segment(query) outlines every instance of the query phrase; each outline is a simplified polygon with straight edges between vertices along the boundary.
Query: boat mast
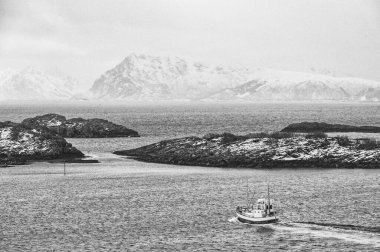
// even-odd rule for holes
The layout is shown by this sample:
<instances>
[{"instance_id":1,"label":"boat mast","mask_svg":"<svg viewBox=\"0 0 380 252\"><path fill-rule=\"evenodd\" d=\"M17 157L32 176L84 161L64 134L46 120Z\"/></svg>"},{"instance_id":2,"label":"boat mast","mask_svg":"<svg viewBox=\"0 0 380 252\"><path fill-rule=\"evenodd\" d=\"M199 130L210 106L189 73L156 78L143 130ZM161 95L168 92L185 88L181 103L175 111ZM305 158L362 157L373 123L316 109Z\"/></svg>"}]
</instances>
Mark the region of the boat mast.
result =
<instances>
[{"instance_id":1,"label":"boat mast","mask_svg":"<svg viewBox=\"0 0 380 252\"><path fill-rule=\"evenodd\" d=\"M269 182L267 186L268 186L268 211L267 213L269 216L270 212L270 197L269 186Z\"/></svg>"},{"instance_id":2,"label":"boat mast","mask_svg":"<svg viewBox=\"0 0 380 252\"><path fill-rule=\"evenodd\" d=\"M247 201L247 208L249 208L249 195L248 182L248 178L247 181L247 188L245 189L247 189L246 193Z\"/></svg>"}]
</instances>

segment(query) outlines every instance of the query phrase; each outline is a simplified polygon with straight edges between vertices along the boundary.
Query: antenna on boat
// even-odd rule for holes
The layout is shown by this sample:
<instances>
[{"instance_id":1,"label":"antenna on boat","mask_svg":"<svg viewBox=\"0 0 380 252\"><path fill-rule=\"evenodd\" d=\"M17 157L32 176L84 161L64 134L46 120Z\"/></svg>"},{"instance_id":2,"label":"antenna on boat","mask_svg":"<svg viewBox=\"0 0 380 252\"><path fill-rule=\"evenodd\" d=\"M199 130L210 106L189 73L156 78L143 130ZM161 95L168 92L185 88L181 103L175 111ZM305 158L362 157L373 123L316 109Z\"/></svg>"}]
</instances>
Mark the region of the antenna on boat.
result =
<instances>
[{"instance_id":1,"label":"antenna on boat","mask_svg":"<svg viewBox=\"0 0 380 252\"><path fill-rule=\"evenodd\" d=\"M247 189L246 187L247 191L246 190L247 197L247 208L249 208L249 194L248 181L248 177L247 180Z\"/></svg>"},{"instance_id":2,"label":"antenna on boat","mask_svg":"<svg viewBox=\"0 0 380 252\"><path fill-rule=\"evenodd\" d=\"M270 200L270 193L269 186L269 182L267 183L268 193L268 216L270 213L270 205L271 207Z\"/></svg>"}]
</instances>

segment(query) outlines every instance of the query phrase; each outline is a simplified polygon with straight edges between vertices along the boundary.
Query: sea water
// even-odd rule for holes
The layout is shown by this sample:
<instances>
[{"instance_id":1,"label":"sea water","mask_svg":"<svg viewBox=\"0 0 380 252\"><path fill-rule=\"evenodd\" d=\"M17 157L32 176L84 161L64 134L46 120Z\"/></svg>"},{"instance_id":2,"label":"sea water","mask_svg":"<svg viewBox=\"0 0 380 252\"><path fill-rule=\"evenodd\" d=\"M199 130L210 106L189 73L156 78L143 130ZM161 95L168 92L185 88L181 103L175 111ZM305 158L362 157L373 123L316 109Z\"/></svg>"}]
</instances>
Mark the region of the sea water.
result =
<instances>
[{"instance_id":1,"label":"sea water","mask_svg":"<svg viewBox=\"0 0 380 252\"><path fill-rule=\"evenodd\" d=\"M133 148L166 139L189 135L200 135L210 132L228 132L244 134L250 132L279 130L289 123L304 121L321 121L359 125L380 125L380 106L367 104L333 104L327 105L309 104L285 104L213 105L139 106L28 106L0 105L0 121L10 120L18 122L27 117L49 113L58 113L67 117L104 118L137 130L143 136L139 138L88 139L66 139L87 155L101 162L97 164L67 164L67 176L63 176L63 164L45 162L0 169L0 251L98 250L151 251L214 251L273 251L282 250L305 251L378 251L380 247L380 170L350 169L231 169L179 166L139 162L124 157L113 155L111 151ZM280 219L280 223L254 226L238 223L234 217L234 211L237 205L246 204L247 181L249 190L256 198L266 196L266 184L270 184L271 194Z\"/></svg>"}]
</instances>

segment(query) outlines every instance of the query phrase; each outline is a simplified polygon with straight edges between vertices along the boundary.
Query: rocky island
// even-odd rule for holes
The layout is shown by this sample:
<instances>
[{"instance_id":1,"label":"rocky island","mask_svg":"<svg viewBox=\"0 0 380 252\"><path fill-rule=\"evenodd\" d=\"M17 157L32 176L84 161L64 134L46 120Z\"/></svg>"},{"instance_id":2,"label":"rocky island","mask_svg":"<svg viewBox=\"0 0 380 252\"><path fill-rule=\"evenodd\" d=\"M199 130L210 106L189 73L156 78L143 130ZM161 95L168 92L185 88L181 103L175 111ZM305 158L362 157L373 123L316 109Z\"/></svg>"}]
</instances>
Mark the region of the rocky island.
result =
<instances>
[{"instance_id":1,"label":"rocky island","mask_svg":"<svg viewBox=\"0 0 380 252\"><path fill-rule=\"evenodd\" d=\"M114 152L115 154L129 156L134 159L149 162L183 165L222 167L273 168L307 168L311 167L328 168L380 168L380 146L376 141L369 144L359 144L345 137L328 137L322 134L299 135L288 133L277 132L272 134L262 133L251 134L244 136L236 136L230 133L218 134L208 134L202 138L198 137L188 137L164 141L134 149Z\"/></svg>"},{"instance_id":2,"label":"rocky island","mask_svg":"<svg viewBox=\"0 0 380 252\"><path fill-rule=\"evenodd\" d=\"M356 126L340 124L330 124L322 122L303 122L299 123L295 123L289 125L280 131L285 132L352 132L373 133L380 133L380 127L374 126Z\"/></svg>"},{"instance_id":3,"label":"rocky island","mask_svg":"<svg viewBox=\"0 0 380 252\"><path fill-rule=\"evenodd\" d=\"M47 129L63 137L74 138L97 138L120 137L139 137L139 133L122 125L118 125L103 119L86 119L80 118L66 119L64 116L56 114L48 114L44 115L31 118L27 118L20 123L31 128L38 128L42 127Z\"/></svg>"},{"instance_id":4,"label":"rocky island","mask_svg":"<svg viewBox=\"0 0 380 252\"><path fill-rule=\"evenodd\" d=\"M0 166L23 164L29 160L48 160L66 158L71 159L84 157L84 154L69 143L62 137L44 128L32 128L25 125L6 121L8 122L0 122Z\"/></svg>"}]
</instances>

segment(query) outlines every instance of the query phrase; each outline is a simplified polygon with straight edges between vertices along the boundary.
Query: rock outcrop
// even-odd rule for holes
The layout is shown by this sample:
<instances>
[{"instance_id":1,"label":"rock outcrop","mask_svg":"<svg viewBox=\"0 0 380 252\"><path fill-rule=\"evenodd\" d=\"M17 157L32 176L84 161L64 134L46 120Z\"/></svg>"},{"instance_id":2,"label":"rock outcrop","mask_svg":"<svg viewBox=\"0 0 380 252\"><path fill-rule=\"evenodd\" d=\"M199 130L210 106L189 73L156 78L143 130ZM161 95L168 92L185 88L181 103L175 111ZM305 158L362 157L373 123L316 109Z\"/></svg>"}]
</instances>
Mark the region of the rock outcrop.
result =
<instances>
[{"instance_id":1,"label":"rock outcrop","mask_svg":"<svg viewBox=\"0 0 380 252\"><path fill-rule=\"evenodd\" d=\"M22 164L29 160L51 160L55 159L68 158L70 159L84 157L84 154L70 144L62 137L44 128L33 128L20 124L9 122L0 123L0 166L9 165Z\"/></svg>"},{"instance_id":2,"label":"rock outcrop","mask_svg":"<svg viewBox=\"0 0 380 252\"><path fill-rule=\"evenodd\" d=\"M340 124L330 124L322 122L303 122L299 123L295 123L289 125L280 131L285 132L305 132L303 133L312 132L352 132L375 133L380 133L380 127L372 126L355 126Z\"/></svg>"},{"instance_id":3,"label":"rock outcrop","mask_svg":"<svg viewBox=\"0 0 380 252\"><path fill-rule=\"evenodd\" d=\"M114 152L115 154L129 156L134 159L149 162L183 165L188 165L222 167L270 168L305 168L310 167L333 168L380 168L380 146L376 145L366 149L355 143L346 139L334 138L322 138L299 136L280 138L260 137L250 138L246 136L236 136L226 133L224 134L209 134L202 138L196 137L188 137L177 139L164 141L135 149Z\"/></svg>"},{"instance_id":4,"label":"rock outcrop","mask_svg":"<svg viewBox=\"0 0 380 252\"><path fill-rule=\"evenodd\" d=\"M21 125L22 124L33 128L38 127L42 127L47 129L63 137L74 138L96 138L119 137L138 137L139 135L136 131L127 128L121 125L118 125L103 119L86 119L80 118L66 119L64 116L56 114L47 114L45 115L39 116L32 118L28 118L22 121Z\"/></svg>"}]
</instances>

